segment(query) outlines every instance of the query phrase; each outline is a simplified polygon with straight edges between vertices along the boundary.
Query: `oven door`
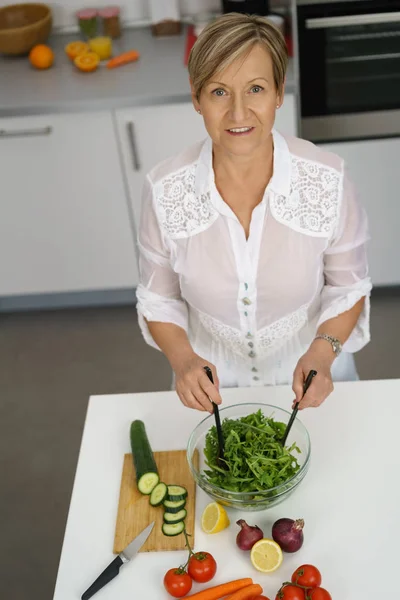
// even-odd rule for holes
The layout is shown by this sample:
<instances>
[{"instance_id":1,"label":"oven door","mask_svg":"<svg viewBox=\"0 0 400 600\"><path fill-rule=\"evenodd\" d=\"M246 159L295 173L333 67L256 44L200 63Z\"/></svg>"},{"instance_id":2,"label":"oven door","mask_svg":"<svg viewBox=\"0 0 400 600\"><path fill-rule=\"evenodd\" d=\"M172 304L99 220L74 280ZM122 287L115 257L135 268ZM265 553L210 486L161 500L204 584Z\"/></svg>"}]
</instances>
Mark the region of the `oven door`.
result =
<instances>
[{"instance_id":1,"label":"oven door","mask_svg":"<svg viewBox=\"0 0 400 600\"><path fill-rule=\"evenodd\" d=\"M317 0L298 0L297 6L301 103L301 136L314 141L323 141L400 136L400 0L332 0L328 3Z\"/></svg>"}]
</instances>

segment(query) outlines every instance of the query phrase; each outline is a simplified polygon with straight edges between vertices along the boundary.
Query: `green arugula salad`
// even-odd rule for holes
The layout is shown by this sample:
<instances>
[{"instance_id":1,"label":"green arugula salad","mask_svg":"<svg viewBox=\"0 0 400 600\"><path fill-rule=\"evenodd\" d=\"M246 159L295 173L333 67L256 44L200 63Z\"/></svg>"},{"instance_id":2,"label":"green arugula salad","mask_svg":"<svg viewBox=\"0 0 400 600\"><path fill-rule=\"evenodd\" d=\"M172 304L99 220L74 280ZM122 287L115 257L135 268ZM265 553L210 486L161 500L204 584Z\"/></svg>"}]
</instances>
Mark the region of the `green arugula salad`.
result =
<instances>
[{"instance_id":1,"label":"green arugula salad","mask_svg":"<svg viewBox=\"0 0 400 600\"><path fill-rule=\"evenodd\" d=\"M300 465L294 453L301 453L295 442L289 447L282 447L281 440L285 432L286 424L265 416L261 409L251 414L235 419L225 418L222 423L222 429L224 441L224 454L228 469L220 468L217 463L218 447L218 441L216 427L212 426L206 435L204 448L205 462L208 468L203 471L207 480L214 485L228 491L253 493L259 491L266 491L286 482L299 471Z\"/></svg>"}]
</instances>

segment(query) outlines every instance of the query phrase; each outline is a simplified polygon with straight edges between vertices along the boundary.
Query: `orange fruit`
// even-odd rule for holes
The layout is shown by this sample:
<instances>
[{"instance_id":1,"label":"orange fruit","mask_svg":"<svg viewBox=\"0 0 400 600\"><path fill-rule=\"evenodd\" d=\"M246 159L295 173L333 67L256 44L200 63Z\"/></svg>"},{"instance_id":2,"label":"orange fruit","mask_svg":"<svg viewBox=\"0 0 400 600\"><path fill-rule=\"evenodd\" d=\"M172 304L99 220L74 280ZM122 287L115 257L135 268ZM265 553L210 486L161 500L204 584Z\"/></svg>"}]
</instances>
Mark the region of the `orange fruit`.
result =
<instances>
[{"instance_id":1,"label":"orange fruit","mask_svg":"<svg viewBox=\"0 0 400 600\"><path fill-rule=\"evenodd\" d=\"M100 61L98 55L93 52L88 52L83 54L79 55L74 59L74 63L79 70L86 72L91 72L96 70Z\"/></svg>"},{"instance_id":2,"label":"orange fruit","mask_svg":"<svg viewBox=\"0 0 400 600\"><path fill-rule=\"evenodd\" d=\"M35 68L40 69L46 69L52 66L54 59L54 54L51 48L43 44L40 44L33 47L30 52L29 57L30 62Z\"/></svg>"},{"instance_id":3,"label":"orange fruit","mask_svg":"<svg viewBox=\"0 0 400 600\"><path fill-rule=\"evenodd\" d=\"M73 41L75 42L71 42L65 46L64 50L68 57L72 60L73 60L78 56L89 51L89 45L86 43L82 41Z\"/></svg>"}]
</instances>

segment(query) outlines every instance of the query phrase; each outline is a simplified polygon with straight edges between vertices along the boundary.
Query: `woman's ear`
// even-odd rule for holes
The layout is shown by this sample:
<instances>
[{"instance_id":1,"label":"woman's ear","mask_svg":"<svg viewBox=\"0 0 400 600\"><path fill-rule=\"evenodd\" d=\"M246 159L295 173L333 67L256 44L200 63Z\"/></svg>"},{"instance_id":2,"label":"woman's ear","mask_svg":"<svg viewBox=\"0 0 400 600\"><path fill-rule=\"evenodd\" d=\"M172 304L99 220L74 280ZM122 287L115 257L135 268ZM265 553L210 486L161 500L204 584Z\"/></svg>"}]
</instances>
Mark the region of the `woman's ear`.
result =
<instances>
[{"instance_id":1,"label":"woman's ear","mask_svg":"<svg viewBox=\"0 0 400 600\"><path fill-rule=\"evenodd\" d=\"M190 79L189 80L191 92L192 102L196 112L199 112L200 110L200 106L198 101L196 95L193 85Z\"/></svg>"},{"instance_id":2,"label":"woman's ear","mask_svg":"<svg viewBox=\"0 0 400 600\"><path fill-rule=\"evenodd\" d=\"M282 106L284 99L285 89L286 79L285 79L280 90L277 95L277 107L278 107Z\"/></svg>"}]
</instances>

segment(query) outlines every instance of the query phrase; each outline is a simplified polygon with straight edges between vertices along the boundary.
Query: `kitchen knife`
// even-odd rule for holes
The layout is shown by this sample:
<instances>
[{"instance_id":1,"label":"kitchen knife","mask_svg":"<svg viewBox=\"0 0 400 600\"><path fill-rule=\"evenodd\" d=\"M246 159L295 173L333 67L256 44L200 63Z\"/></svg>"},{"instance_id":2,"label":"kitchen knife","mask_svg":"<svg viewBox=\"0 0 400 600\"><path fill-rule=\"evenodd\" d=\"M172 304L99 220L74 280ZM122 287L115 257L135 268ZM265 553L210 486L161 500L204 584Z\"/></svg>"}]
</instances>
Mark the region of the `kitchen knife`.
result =
<instances>
[{"instance_id":1,"label":"kitchen knife","mask_svg":"<svg viewBox=\"0 0 400 600\"><path fill-rule=\"evenodd\" d=\"M81 598L81 600L88 600L115 577L119 574L120 567L134 558L149 536L156 521L154 521L144 529L106 568L94 582L84 593Z\"/></svg>"}]
</instances>

